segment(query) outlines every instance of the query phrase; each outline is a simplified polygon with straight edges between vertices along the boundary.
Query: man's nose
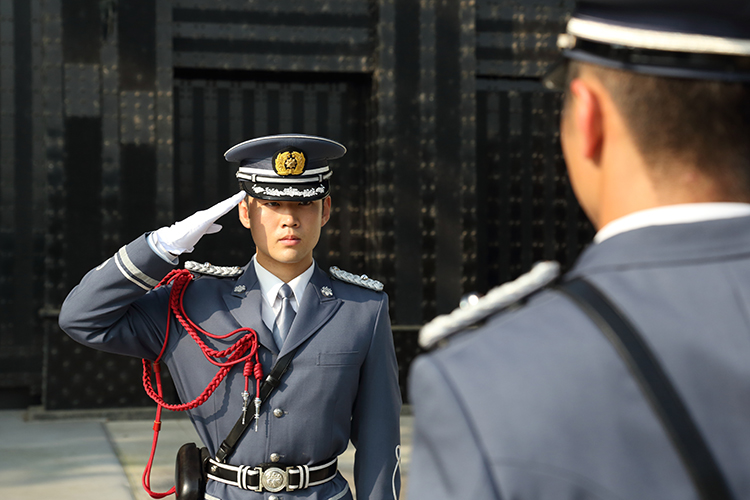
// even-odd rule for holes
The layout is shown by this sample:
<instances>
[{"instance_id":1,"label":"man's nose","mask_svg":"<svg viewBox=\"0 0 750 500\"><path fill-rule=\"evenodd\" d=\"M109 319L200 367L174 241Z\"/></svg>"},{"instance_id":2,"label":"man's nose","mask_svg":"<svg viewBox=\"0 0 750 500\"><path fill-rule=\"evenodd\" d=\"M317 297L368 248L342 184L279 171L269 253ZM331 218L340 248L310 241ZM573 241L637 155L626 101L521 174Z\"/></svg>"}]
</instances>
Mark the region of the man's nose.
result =
<instances>
[{"instance_id":1,"label":"man's nose","mask_svg":"<svg viewBox=\"0 0 750 500\"><path fill-rule=\"evenodd\" d=\"M299 225L298 219L293 211L289 211L283 216L282 223L283 227L298 227Z\"/></svg>"}]
</instances>

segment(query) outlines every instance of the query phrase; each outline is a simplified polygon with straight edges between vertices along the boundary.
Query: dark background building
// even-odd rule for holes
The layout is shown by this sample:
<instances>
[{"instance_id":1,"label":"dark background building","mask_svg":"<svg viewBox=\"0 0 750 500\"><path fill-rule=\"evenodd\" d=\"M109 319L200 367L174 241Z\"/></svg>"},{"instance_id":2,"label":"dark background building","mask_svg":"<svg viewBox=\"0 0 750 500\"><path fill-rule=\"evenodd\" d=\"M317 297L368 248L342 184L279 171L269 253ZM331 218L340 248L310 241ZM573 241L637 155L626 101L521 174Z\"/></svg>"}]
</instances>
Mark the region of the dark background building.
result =
<instances>
[{"instance_id":1,"label":"dark background building","mask_svg":"<svg viewBox=\"0 0 750 500\"><path fill-rule=\"evenodd\" d=\"M315 256L318 262L383 280L391 300L391 312L403 383L411 359L418 352L416 337L419 327L437 314L450 312L465 292L487 290L528 270L535 261L553 258L568 267L593 234L567 183L558 142L559 96L546 91L538 80L555 56L555 42L573 3L565 0L0 0L0 408L42 403L47 410L150 405L140 386L140 361L96 352L73 343L56 326L61 301L84 273L143 232L169 224L236 192L235 168L223 160L223 152L236 142L267 134L297 132L327 136L345 144L350 152L334 165L333 194L335 210ZM222 220L226 230L203 241L189 259L224 265L245 264L253 243L231 215Z\"/></svg>"}]
</instances>

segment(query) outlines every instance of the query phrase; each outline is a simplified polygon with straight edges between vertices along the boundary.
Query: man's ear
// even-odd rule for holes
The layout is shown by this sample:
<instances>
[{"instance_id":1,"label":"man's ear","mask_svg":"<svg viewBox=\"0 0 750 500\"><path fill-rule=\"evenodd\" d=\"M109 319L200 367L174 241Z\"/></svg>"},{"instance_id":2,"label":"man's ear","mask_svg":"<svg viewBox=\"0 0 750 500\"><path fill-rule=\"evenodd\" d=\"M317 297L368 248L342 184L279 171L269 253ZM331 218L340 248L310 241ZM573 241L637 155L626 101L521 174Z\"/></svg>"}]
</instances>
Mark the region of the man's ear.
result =
<instances>
[{"instance_id":1,"label":"man's ear","mask_svg":"<svg viewBox=\"0 0 750 500\"><path fill-rule=\"evenodd\" d=\"M330 218L331 208L332 201L330 196L323 199L322 210L322 216L321 227L325 226L327 222L328 222Z\"/></svg>"},{"instance_id":2,"label":"man's ear","mask_svg":"<svg viewBox=\"0 0 750 500\"><path fill-rule=\"evenodd\" d=\"M570 83L571 99L572 125L577 128L578 134L580 139L581 153L586 158L594 163L599 164L604 136L604 121L601 98L596 89L590 82L577 78Z\"/></svg>"},{"instance_id":3,"label":"man's ear","mask_svg":"<svg viewBox=\"0 0 750 500\"><path fill-rule=\"evenodd\" d=\"M243 226L247 228L247 229L251 229L248 204L249 200L249 196L247 196L238 204L239 219Z\"/></svg>"}]
</instances>

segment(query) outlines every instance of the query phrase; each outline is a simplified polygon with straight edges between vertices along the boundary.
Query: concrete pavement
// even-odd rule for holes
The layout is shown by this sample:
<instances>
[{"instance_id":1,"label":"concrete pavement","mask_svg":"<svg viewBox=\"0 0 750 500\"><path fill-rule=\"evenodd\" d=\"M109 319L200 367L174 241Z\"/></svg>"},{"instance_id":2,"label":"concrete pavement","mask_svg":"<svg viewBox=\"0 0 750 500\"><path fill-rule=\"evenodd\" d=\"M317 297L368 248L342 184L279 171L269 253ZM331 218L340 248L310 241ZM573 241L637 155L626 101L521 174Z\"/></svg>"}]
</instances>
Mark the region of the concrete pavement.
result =
<instances>
[{"instance_id":1,"label":"concrete pavement","mask_svg":"<svg viewBox=\"0 0 750 500\"><path fill-rule=\"evenodd\" d=\"M74 499L83 500L106 498L110 500L151 500L141 487L141 477L150 452L152 437L153 410L134 409L91 412L44 412L37 409L0 411L0 498L4 500ZM186 442L200 442L189 420L180 414L176 415L165 411L152 473L151 490L163 492L174 486L174 463L177 449ZM402 444L402 500L406 498L405 494L411 450L412 416L403 414L401 422ZM351 446L340 458L340 469L353 487L352 474L354 450Z\"/></svg>"}]
</instances>

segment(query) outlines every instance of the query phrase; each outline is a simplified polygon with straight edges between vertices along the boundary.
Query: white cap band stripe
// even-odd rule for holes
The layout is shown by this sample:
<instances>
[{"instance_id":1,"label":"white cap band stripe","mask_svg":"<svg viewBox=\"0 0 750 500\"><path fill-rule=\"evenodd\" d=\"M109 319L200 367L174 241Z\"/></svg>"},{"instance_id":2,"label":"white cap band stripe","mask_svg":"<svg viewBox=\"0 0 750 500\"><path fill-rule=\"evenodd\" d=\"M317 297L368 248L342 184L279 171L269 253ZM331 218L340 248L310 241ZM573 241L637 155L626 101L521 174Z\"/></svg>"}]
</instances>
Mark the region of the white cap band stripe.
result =
<instances>
[{"instance_id":1,"label":"white cap band stripe","mask_svg":"<svg viewBox=\"0 0 750 500\"><path fill-rule=\"evenodd\" d=\"M589 20L571 18L567 26L567 33L574 36L597 42L651 50L743 56L750 56L750 40L728 38L705 35L668 32L626 27Z\"/></svg>"},{"instance_id":2,"label":"white cap band stripe","mask_svg":"<svg viewBox=\"0 0 750 500\"><path fill-rule=\"evenodd\" d=\"M248 167L240 167L238 170L239 174L243 174L248 175L255 174L263 176L268 176L269 174L273 174L273 171L266 169L260 169ZM323 174L330 171L330 166L326 166L314 169L304 170L302 176L311 176L319 174ZM289 178L282 176L277 176L280 178Z\"/></svg>"}]
</instances>

